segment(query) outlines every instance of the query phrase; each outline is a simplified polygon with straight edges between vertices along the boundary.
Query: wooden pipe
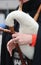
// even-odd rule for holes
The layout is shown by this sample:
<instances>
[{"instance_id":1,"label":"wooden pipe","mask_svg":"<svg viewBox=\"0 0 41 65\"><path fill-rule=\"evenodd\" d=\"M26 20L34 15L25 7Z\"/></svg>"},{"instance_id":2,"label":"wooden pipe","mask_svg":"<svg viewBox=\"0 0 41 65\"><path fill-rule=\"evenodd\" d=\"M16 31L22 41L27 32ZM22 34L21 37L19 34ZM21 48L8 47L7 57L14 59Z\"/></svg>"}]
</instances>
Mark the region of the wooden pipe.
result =
<instances>
[{"instance_id":1,"label":"wooden pipe","mask_svg":"<svg viewBox=\"0 0 41 65\"><path fill-rule=\"evenodd\" d=\"M10 34L14 34L10 31L12 30L5 29L0 27L0 31L5 32Z\"/></svg>"}]
</instances>

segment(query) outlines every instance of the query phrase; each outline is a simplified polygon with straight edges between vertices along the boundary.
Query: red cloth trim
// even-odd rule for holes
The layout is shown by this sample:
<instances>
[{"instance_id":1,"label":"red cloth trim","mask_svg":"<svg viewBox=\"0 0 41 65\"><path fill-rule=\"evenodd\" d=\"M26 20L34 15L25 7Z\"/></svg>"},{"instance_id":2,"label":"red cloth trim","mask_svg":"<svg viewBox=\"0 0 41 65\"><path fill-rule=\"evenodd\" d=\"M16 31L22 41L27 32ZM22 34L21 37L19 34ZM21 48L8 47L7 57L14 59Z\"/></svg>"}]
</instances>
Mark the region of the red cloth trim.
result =
<instances>
[{"instance_id":1,"label":"red cloth trim","mask_svg":"<svg viewBox=\"0 0 41 65\"><path fill-rule=\"evenodd\" d=\"M35 46L36 44L37 35L33 34L32 37L32 42L31 46Z\"/></svg>"}]
</instances>

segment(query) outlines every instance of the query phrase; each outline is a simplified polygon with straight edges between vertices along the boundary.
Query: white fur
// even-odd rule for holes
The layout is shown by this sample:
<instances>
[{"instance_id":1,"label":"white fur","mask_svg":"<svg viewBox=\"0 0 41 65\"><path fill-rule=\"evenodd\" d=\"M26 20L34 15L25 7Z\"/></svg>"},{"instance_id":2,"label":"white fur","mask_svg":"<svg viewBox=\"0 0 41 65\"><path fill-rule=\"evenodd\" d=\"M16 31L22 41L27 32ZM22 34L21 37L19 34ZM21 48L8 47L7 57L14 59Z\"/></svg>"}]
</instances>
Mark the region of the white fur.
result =
<instances>
[{"instance_id":1,"label":"white fur","mask_svg":"<svg viewBox=\"0 0 41 65\"><path fill-rule=\"evenodd\" d=\"M9 26L14 26L14 19L16 19L20 25L19 31L20 33L33 34L37 34L39 25L38 26L38 22L37 24L36 22L30 15L18 10L16 11L14 11L8 14L8 16L7 16L5 24ZM32 47L29 45L22 45L24 46L20 46L20 48L23 54L27 56L29 59L33 59L34 51L34 47Z\"/></svg>"}]
</instances>

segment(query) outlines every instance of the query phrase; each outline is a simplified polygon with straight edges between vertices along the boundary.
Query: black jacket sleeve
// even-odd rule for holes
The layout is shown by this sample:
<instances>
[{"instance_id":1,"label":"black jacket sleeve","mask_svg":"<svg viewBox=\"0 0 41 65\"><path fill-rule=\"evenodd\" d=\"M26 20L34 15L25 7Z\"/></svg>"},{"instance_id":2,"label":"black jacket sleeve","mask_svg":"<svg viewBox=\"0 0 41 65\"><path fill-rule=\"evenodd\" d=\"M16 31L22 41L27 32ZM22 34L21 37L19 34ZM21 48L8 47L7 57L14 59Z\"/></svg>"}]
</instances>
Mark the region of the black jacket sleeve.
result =
<instances>
[{"instance_id":1,"label":"black jacket sleeve","mask_svg":"<svg viewBox=\"0 0 41 65\"><path fill-rule=\"evenodd\" d=\"M41 65L41 26L39 26L39 28L37 38L36 44L34 57L33 60L32 65Z\"/></svg>"}]
</instances>

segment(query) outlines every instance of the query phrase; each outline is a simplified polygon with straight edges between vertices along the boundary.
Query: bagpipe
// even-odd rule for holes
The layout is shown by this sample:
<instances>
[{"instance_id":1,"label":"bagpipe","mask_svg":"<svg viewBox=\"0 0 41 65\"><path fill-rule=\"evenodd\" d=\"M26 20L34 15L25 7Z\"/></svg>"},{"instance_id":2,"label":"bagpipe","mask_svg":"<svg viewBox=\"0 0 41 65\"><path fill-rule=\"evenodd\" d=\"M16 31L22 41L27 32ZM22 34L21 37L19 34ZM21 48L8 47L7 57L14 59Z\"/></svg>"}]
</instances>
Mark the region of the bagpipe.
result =
<instances>
[{"instance_id":1,"label":"bagpipe","mask_svg":"<svg viewBox=\"0 0 41 65\"><path fill-rule=\"evenodd\" d=\"M15 33L14 29L10 29L14 26L14 19L16 19L20 25L19 31L20 33L31 34L37 34L39 26L37 22L28 14L27 14L22 11L17 10L15 11L14 11L8 14L7 19L6 17L5 23L8 27L9 25L10 30L5 29L1 28L0 27L0 31L3 31L8 33L11 34ZM17 50L18 49L19 54L22 64L22 65L26 65L25 60L23 58L22 53L27 57L30 59L33 59L34 51L35 47L33 45L33 47L28 44L27 45L19 46L17 42L16 45Z\"/></svg>"}]
</instances>

